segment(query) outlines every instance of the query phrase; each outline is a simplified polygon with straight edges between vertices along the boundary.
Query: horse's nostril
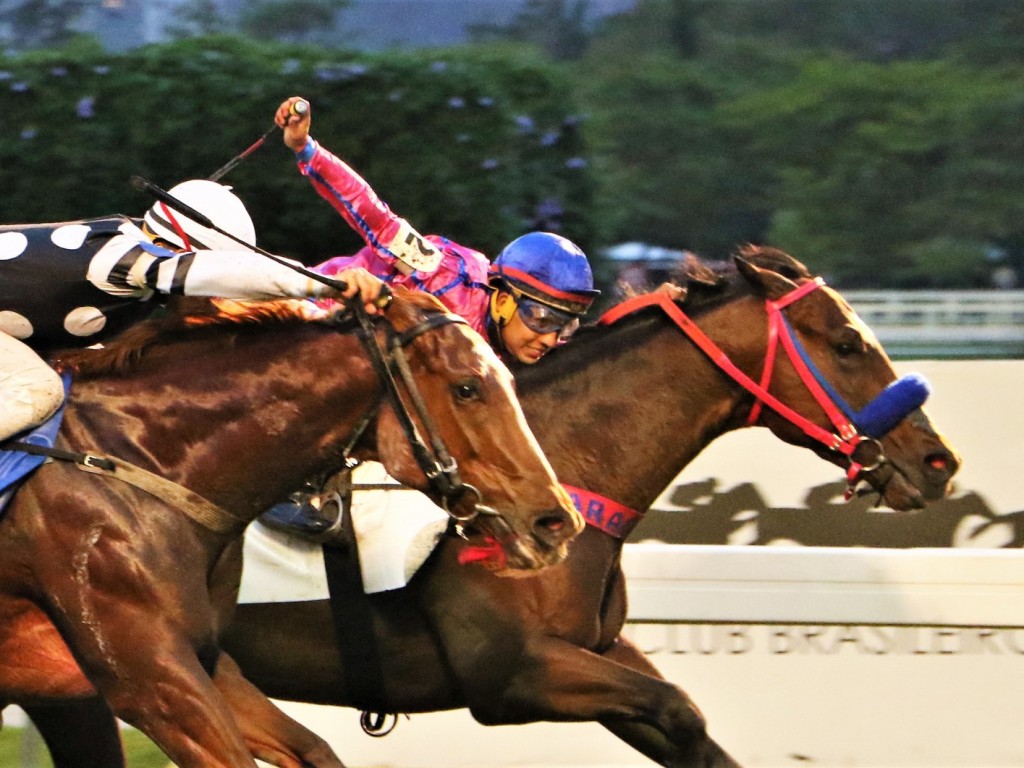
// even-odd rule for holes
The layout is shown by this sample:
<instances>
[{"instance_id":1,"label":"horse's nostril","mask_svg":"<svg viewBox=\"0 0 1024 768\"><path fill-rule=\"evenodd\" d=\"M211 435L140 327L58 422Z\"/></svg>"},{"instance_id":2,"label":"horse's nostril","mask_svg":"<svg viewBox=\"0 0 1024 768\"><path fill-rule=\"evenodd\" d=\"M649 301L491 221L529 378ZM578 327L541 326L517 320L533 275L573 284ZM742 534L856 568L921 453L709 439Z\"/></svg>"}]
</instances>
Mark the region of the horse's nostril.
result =
<instances>
[{"instance_id":1,"label":"horse's nostril","mask_svg":"<svg viewBox=\"0 0 1024 768\"><path fill-rule=\"evenodd\" d=\"M935 472L950 476L957 470L957 463L955 459L947 453L940 452L927 455L924 460L926 466Z\"/></svg>"},{"instance_id":2,"label":"horse's nostril","mask_svg":"<svg viewBox=\"0 0 1024 768\"><path fill-rule=\"evenodd\" d=\"M551 532L556 533L561 532L565 525L564 519L556 516L549 516L539 519L538 524L539 526Z\"/></svg>"},{"instance_id":3,"label":"horse's nostril","mask_svg":"<svg viewBox=\"0 0 1024 768\"><path fill-rule=\"evenodd\" d=\"M565 515L557 511L553 511L549 514L539 517L535 523L534 534L539 540L550 546L557 546L573 535L574 530L570 522Z\"/></svg>"}]
</instances>

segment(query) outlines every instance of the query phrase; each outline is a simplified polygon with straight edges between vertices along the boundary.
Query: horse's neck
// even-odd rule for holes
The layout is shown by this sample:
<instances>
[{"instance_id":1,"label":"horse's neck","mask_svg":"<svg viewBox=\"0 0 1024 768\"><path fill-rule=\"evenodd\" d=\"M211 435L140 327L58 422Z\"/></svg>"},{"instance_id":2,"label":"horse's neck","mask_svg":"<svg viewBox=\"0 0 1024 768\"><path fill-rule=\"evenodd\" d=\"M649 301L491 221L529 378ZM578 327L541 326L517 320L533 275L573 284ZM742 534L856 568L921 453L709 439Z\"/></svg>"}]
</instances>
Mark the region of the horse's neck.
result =
<instances>
[{"instance_id":1,"label":"horse's neck","mask_svg":"<svg viewBox=\"0 0 1024 768\"><path fill-rule=\"evenodd\" d=\"M369 411L378 390L375 375L359 352L359 340L351 336L297 328L262 334L240 334L237 342L218 345L213 340L170 344L155 353L152 360L127 373L82 380L74 385L62 435L69 448L114 456L167 478L232 511L255 514L301 484L310 475L331 469L326 463L337 458L359 420Z\"/></svg>"},{"instance_id":2,"label":"horse's neck","mask_svg":"<svg viewBox=\"0 0 1024 768\"><path fill-rule=\"evenodd\" d=\"M635 345L622 347L540 389L520 395L530 424L541 425L535 431L560 480L602 495L632 509L645 510L684 467L714 439L737 425L736 411L742 397L713 364L678 329L666 324Z\"/></svg>"}]
</instances>

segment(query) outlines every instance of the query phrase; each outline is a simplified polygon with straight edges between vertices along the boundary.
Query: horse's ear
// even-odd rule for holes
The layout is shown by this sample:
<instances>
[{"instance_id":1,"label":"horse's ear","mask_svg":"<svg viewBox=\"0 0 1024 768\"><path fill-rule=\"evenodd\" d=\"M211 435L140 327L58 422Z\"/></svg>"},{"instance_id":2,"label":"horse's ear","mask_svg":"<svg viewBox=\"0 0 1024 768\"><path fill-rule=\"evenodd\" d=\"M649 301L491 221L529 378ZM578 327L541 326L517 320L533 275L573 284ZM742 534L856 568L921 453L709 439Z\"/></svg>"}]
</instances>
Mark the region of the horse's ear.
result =
<instances>
[{"instance_id":1,"label":"horse's ear","mask_svg":"<svg viewBox=\"0 0 1024 768\"><path fill-rule=\"evenodd\" d=\"M756 266L750 261L738 255L734 255L733 259L739 272L751 285L756 291L769 299L777 299L795 289L798 285L778 272Z\"/></svg>"}]
</instances>

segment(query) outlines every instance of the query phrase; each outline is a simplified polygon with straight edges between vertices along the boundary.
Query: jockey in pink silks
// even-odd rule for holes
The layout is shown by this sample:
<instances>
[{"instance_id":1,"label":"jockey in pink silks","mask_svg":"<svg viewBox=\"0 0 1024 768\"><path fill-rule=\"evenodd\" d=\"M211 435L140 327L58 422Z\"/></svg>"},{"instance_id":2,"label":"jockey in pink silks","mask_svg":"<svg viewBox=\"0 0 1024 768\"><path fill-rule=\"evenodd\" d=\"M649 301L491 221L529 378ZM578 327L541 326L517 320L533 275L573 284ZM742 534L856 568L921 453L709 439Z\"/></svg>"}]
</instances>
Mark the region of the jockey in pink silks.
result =
<instances>
[{"instance_id":1,"label":"jockey in pink silks","mask_svg":"<svg viewBox=\"0 0 1024 768\"><path fill-rule=\"evenodd\" d=\"M532 364L570 337L596 296L591 269L583 251L564 237L548 232L532 232L512 241L492 263L484 254L440 236L419 234L408 222L394 214L357 172L309 136L311 110L303 98L293 97L284 101L275 114L275 123L282 128L285 145L294 151L300 171L367 244L354 255L333 258L314 269L348 282L347 297L358 295L369 306L386 307L387 295L380 292L384 283L428 291L480 333L505 361ZM364 462L355 469L349 509L357 542L364 589L371 593L403 587L448 527L447 515L422 494L399 490L359 489L359 485L395 483L377 462ZM338 494L299 493L265 513L260 522L302 533L317 540L329 539L340 528L342 500Z\"/></svg>"},{"instance_id":2,"label":"jockey in pink silks","mask_svg":"<svg viewBox=\"0 0 1024 768\"><path fill-rule=\"evenodd\" d=\"M363 301L373 302L379 294L382 283L397 284L430 292L484 336L505 359L531 365L556 346L568 339L597 295L589 262L580 248L559 234L532 232L512 241L492 263L484 254L437 235L422 236L408 222L394 214L360 175L309 136L311 113L308 105L300 112L293 106L305 100L294 96L280 105L274 119L283 130L285 144L295 152L299 168L317 190L367 243L356 255L332 258L316 269L349 282L349 296L359 292Z\"/></svg>"}]
</instances>

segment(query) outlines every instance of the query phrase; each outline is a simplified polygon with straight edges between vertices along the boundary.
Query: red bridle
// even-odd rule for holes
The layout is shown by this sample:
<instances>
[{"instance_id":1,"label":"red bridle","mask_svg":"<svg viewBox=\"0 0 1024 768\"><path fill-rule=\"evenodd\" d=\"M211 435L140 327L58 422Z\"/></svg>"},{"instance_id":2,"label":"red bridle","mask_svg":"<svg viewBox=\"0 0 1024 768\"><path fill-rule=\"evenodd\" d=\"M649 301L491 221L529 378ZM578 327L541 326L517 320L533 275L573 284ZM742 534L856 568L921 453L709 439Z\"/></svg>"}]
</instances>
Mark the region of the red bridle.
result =
<instances>
[{"instance_id":1,"label":"red bridle","mask_svg":"<svg viewBox=\"0 0 1024 768\"><path fill-rule=\"evenodd\" d=\"M726 374L756 398L747 422L751 426L758 421L765 406L774 411L815 440L849 458L847 499L852 496L853 490L863 473L876 469L883 461L882 449L877 440L860 434L849 418L820 384L817 377L799 351L791 330L782 315L783 309L824 285L824 281L819 277L802 284L777 300L765 300L768 319L768 335L764 367L759 384L736 366L729 358L683 311L679 305L665 293L649 293L626 301L608 311L597 323L607 326L645 306L658 305L700 350ZM780 338L787 357L803 383L833 424L835 431L825 429L786 405L768 391L774 371ZM871 446L869 463L855 459L858 448Z\"/></svg>"}]
</instances>

